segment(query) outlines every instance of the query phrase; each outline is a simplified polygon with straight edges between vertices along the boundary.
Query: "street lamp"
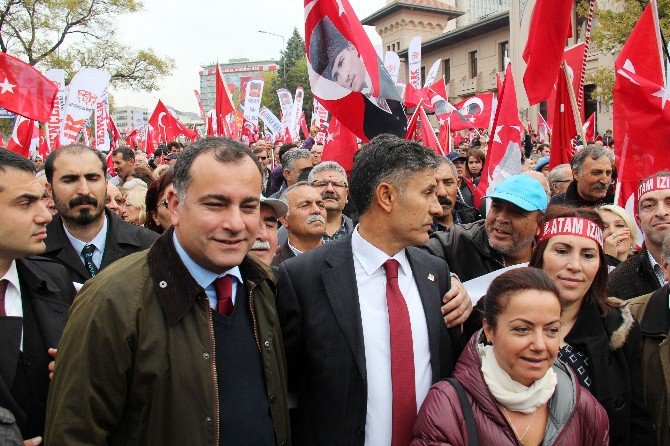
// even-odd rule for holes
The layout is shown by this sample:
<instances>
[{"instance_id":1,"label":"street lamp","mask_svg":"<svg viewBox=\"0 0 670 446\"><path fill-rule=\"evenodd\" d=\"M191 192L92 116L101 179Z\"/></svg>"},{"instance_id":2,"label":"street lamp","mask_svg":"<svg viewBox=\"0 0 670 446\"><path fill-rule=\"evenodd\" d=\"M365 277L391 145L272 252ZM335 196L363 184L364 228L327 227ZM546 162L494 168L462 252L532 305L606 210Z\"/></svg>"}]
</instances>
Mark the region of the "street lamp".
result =
<instances>
[{"instance_id":1,"label":"street lamp","mask_svg":"<svg viewBox=\"0 0 670 446\"><path fill-rule=\"evenodd\" d=\"M271 35L282 38L282 49L284 49L284 45L285 37L282 35L262 30L258 30L259 34L260 33ZM284 55L283 68L283 75L284 79L286 75L286 65L285 67L286 62L286 58Z\"/></svg>"}]
</instances>

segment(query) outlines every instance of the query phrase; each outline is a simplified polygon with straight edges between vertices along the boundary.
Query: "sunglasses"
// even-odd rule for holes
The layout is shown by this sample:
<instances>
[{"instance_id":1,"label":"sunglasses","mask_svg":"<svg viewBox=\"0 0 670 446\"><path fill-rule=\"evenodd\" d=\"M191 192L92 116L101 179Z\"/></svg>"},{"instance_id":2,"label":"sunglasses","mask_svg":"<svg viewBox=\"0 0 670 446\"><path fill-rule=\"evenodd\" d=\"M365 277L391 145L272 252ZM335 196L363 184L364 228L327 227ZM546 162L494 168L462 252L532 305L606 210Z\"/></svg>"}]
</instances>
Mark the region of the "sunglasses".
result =
<instances>
[{"instance_id":1,"label":"sunglasses","mask_svg":"<svg viewBox=\"0 0 670 446\"><path fill-rule=\"evenodd\" d=\"M259 160L260 160L264 161L268 159L268 157L265 157L261 156L256 158Z\"/></svg>"}]
</instances>

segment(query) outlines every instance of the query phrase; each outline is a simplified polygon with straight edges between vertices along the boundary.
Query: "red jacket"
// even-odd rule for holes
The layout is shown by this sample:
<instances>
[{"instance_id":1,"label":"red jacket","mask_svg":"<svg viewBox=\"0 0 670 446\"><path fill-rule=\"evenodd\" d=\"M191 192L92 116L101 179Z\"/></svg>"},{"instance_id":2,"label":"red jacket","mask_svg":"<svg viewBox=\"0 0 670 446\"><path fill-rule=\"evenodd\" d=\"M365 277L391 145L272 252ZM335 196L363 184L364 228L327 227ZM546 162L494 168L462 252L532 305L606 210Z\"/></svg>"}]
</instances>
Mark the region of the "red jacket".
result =
<instances>
[{"instance_id":1,"label":"red jacket","mask_svg":"<svg viewBox=\"0 0 670 446\"><path fill-rule=\"evenodd\" d=\"M549 403L550 414L548 418L544 444L571 446L584 445L609 445L609 421L604 409L589 392L578 385L575 377L569 368L558 360L554 366L558 381L556 390ZM480 445L519 445L513 430L500 410L484 381L481 369L481 361L476 348L476 341L480 333L476 333L469 342L459 359L454 374L465 389L473 411ZM466 426L458 396L454 388L447 381L441 381L432 386L419 412L414 429L414 440L411 446L436 446L440 445L467 446L468 442Z\"/></svg>"}]
</instances>

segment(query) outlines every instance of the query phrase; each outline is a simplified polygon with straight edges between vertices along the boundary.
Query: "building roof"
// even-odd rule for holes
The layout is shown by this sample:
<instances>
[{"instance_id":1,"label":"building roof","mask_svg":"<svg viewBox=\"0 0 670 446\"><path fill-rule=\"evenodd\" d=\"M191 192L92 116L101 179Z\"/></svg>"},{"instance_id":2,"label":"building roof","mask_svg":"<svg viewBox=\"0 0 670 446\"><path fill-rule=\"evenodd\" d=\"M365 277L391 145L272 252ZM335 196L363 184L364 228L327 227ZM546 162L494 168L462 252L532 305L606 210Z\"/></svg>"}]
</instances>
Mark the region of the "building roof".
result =
<instances>
[{"instance_id":1,"label":"building roof","mask_svg":"<svg viewBox=\"0 0 670 446\"><path fill-rule=\"evenodd\" d=\"M443 34L436 38L427 41L422 44L422 52L429 52L443 47L447 45L459 42L482 34L483 33L498 29L509 25L509 11L503 11L503 12L491 14L483 17L479 20L466 26L458 28ZM407 57L408 48L398 52L398 56L402 58Z\"/></svg>"},{"instance_id":2,"label":"building roof","mask_svg":"<svg viewBox=\"0 0 670 446\"><path fill-rule=\"evenodd\" d=\"M447 4L440 0L395 0L379 10L362 20L362 24L373 26L380 20L389 15L397 11L404 9L429 12L444 15L453 18L463 15L464 13L456 8Z\"/></svg>"}]
</instances>

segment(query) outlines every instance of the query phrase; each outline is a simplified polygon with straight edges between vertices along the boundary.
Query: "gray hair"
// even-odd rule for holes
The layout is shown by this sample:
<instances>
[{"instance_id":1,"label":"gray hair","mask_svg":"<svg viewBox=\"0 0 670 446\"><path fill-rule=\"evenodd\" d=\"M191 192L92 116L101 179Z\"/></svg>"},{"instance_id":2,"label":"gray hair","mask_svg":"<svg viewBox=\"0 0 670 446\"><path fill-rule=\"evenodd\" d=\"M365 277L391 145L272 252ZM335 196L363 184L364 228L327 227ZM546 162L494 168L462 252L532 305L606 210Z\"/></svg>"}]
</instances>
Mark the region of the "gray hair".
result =
<instances>
[{"instance_id":1,"label":"gray hair","mask_svg":"<svg viewBox=\"0 0 670 446\"><path fill-rule=\"evenodd\" d=\"M570 164L565 163L565 164L558 165L553 168L549 173L547 177L547 181L549 185L550 188L555 183L560 180L561 180L560 175L560 170L567 167L567 168L571 168Z\"/></svg>"},{"instance_id":2,"label":"gray hair","mask_svg":"<svg viewBox=\"0 0 670 446\"><path fill-rule=\"evenodd\" d=\"M246 156L253 162L261 174L261 168L259 162L248 147L241 143L227 138L213 137L208 137L199 140L189 145L181 153L174 166L174 176L173 185L175 192L181 200L185 199L186 193L192 178L191 168L197 157L202 155L211 153L218 162L225 164L240 164Z\"/></svg>"},{"instance_id":3,"label":"gray hair","mask_svg":"<svg viewBox=\"0 0 670 446\"><path fill-rule=\"evenodd\" d=\"M307 150L294 148L287 151L281 158L281 163L284 170L291 170L296 160L301 159L312 159L312 154Z\"/></svg>"},{"instance_id":4,"label":"gray hair","mask_svg":"<svg viewBox=\"0 0 670 446\"><path fill-rule=\"evenodd\" d=\"M670 263L670 236L666 236L663 241L662 248L662 256L665 261L665 262Z\"/></svg>"},{"instance_id":5,"label":"gray hair","mask_svg":"<svg viewBox=\"0 0 670 446\"><path fill-rule=\"evenodd\" d=\"M456 168L452 161L447 158L443 156L438 156L437 159L437 166L438 168L442 166L444 164L448 164L450 167L453 173L456 178L458 177L458 173Z\"/></svg>"},{"instance_id":6,"label":"gray hair","mask_svg":"<svg viewBox=\"0 0 670 446\"><path fill-rule=\"evenodd\" d=\"M588 145L581 149L576 153L572 159L571 163L571 167L576 173L581 173L582 167L588 156L593 160L597 160L603 156L607 157L614 166L614 156L612 152L607 148L594 145Z\"/></svg>"},{"instance_id":7,"label":"gray hair","mask_svg":"<svg viewBox=\"0 0 670 446\"><path fill-rule=\"evenodd\" d=\"M287 195L293 190L299 187L305 186L312 187L307 181L299 181L286 188L282 193L279 198L283 201L288 204ZM290 211L290 206L289 209L286 215L291 212Z\"/></svg>"},{"instance_id":8,"label":"gray hair","mask_svg":"<svg viewBox=\"0 0 670 446\"><path fill-rule=\"evenodd\" d=\"M308 176L307 183L311 184L314 180L315 175L328 171L335 171L340 174L341 174L344 180L344 183L348 185L347 177L346 172L343 167L334 161L325 161L313 167Z\"/></svg>"}]
</instances>

